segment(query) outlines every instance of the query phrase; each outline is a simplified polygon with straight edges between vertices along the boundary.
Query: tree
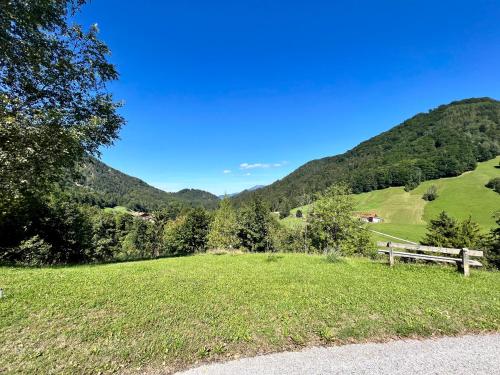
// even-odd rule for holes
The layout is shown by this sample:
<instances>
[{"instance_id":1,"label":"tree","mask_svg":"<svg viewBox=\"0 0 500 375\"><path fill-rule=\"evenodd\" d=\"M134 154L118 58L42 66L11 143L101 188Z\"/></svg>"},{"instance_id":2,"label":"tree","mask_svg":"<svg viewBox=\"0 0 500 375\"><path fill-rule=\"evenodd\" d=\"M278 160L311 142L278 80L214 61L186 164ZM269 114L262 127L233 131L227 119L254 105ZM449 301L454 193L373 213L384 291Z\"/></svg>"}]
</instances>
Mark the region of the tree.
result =
<instances>
[{"instance_id":1,"label":"tree","mask_svg":"<svg viewBox=\"0 0 500 375\"><path fill-rule=\"evenodd\" d=\"M212 221L210 225L210 230L208 236L208 247L214 249L233 249L238 247L239 245L237 216L235 211L229 198L225 197L220 203L218 209L215 213Z\"/></svg>"},{"instance_id":2,"label":"tree","mask_svg":"<svg viewBox=\"0 0 500 375\"><path fill-rule=\"evenodd\" d=\"M98 39L98 30L95 25L85 32L80 25L70 23L70 19L85 1L79 0L46 1L38 0L28 1L12 0L2 2L0 18L0 122L0 215L11 215L14 201L42 195L50 190L53 183L61 180L65 172L72 169L85 153L97 154L100 146L111 145L124 121L116 111L119 106L113 99L106 86L108 82L117 79L118 75L113 65L107 61L108 47Z\"/></svg>"},{"instance_id":3,"label":"tree","mask_svg":"<svg viewBox=\"0 0 500 375\"><path fill-rule=\"evenodd\" d=\"M289 200L285 198L280 202L278 206L279 216L280 219L283 219L289 216L290 216L290 209L291 211L290 205L288 201Z\"/></svg>"},{"instance_id":4,"label":"tree","mask_svg":"<svg viewBox=\"0 0 500 375\"><path fill-rule=\"evenodd\" d=\"M113 214L103 212L105 213L99 213L93 217L92 229L93 235L92 237L93 247L91 255L92 260L99 261L112 259L120 249L119 234L117 227L117 222Z\"/></svg>"},{"instance_id":5,"label":"tree","mask_svg":"<svg viewBox=\"0 0 500 375\"><path fill-rule=\"evenodd\" d=\"M141 219L135 219L132 227L130 231L126 236L123 241L123 249L124 253L123 255L125 259L140 259L147 258L151 254L150 249L149 242L150 242L148 230L148 223Z\"/></svg>"},{"instance_id":6,"label":"tree","mask_svg":"<svg viewBox=\"0 0 500 375\"><path fill-rule=\"evenodd\" d=\"M459 223L458 237L453 241L455 247L460 248L469 248L473 249L479 247L481 243L482 239L482 235L478 224L472 220L471 215L468 218Z\"/></svg>"},{"instance_id":7,"label":"tree","mask_svg":"<svg viewBox=\"0 0 500 375\"><path fill-rule=\"evenodd\" d=\"M206 250L209 225L209 218L205 210L201 208L195 208L180 216L175 220L170 222L165 226L163 236L164 248L167 255L187 255Z\"/></svg>"},{"instance_id":8,"label":"tree","mask_svg":"<svg viewBox=\"0 0 500 375\"><path fill-rule=\"evenodd\" d=\"M312 211L308 219L310 225L312 244L318 251L340 251L343 255L360 254L366 254L372 251L372 247L369 235L358 219L354 215L355 202L351 194L351 190L346 183L341 183L329 187L319 198L313 205Z\"/></svg>"},{"instance_id":9,"label":"tree","mask_svg":"<svg viewBox=\"0 0 500 375\"><path fill-rule=\"evenodd\" d=\"M488 262L488 264L497 269L500 269L500 217L498 217L496 221L497 227L491 230L490 234L486 240L486 249L485 256Z\"/></svg>"},{"instance_id":10,"label":"tree","mask_svg":"<svg viewBox=\"0 0 500 375\"><path fill-rule=\"evenodd\" d=\"M479 247L482 241L482 238L478 224L472 221L471 217L461 222L456 220L443 211L439 215L437 218L432 220L428 226L426 235L423 241L424 245L454 248L474 248Z\"/></svg>"},{"instance_id":11,"label":"tree","mask_svg":"<svg viewBox=\"0 0 500 375\"><path fill-rule=\"evenodd\" d=\"M12 220L0 222L0 241L7 246L0 247L0 262L34 265L70 264L91 260L92 244L92 224L90 218L83 209L67 199L64 195L53 195L50 200L31 200L29 207L19 206L19 215ZM30 225L24 225L28 219Z\"/></svg>"},{"instance_id":12,"label":"tree","mask_svg":"<svg viewBox=\"0 0 500 375\"><path fill-rule=\"evenodd\" d=\"M164 255L183 255L189 252L185 240L186 235L184 229L185 228L186 216L182 215L173 220L169 221L164 227L163 236L162 242L163 242Z\"/></svg>"},{"instance_id":13,"label":"tree","mask_svg":"<svg viewBox=\"0 0 500 375\"><path fill-rule=\"evenodd\" d=\"M442 247L446 247L450 248L454 247L455 240L459 235L459 230L457 222L454 218L450 217L446 212L442 211L437 218L431 220L427 228L427 232L423 242L424 245L437 246Z\"/></svg>"},{"instance_id":14,"label":"tree","mask_svg":"<svg viewBox=\"0 0 500 375\"><path fill-rule=\"evenodd\" d=\"M207 238L209 229L210 221L209 217L206 211L202 208L195 208L190 210L186 216L185 228L186 236L186 242L189 253L201 252L206 250L208 238Z\"/></svg>"},{"instance_id":15,"label":"tree","mask_svg":"<svg viewBox=\"0 0 500 375\"><path fill-rule=\"evenodd\" d=\"M240 224L239 236L242 246L248 250L254 252L261 252L269 250L271 246L269 234L271 232L269 227L272 219L268 208L264 203L262 199L258 194L251 201L240 210L238 219Z\"/></svg>"}]
</instances>

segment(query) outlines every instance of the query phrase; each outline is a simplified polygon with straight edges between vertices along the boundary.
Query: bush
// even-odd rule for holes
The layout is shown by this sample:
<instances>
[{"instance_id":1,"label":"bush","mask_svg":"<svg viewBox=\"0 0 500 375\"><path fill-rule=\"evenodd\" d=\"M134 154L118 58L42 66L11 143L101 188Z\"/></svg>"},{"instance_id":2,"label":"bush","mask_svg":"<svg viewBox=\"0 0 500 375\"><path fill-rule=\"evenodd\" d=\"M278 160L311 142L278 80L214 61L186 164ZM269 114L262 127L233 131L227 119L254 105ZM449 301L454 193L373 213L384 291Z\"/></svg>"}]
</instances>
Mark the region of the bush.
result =
<instances>
[{"instance_id":1,"label":"bush","mask_svg":"<svg viewBox=\"0 0 500 375\"><path fill-rule=\"evenodd\" d=\"M208 216L204 210L200 208L196 208L189 211L175 220L168 222L164 229L163 239L165 255L186 255L195 253L205 251L207 247L209 226L210 222Z\"/></svg>"},{"instance_id":2,"label":"bush","mask_svg":"<svg viewBox=\"0 0 500 375\"><path fill-rule=\"evenodd\" d=\"M19 256L19 263L30 266L41 266L46 265L51 263L52 246L43 239L36 235L29 239L22 241L18 248Z\"/></svg>"},{"instance_id":3,"label":"bush","mask_svg":"<svg viewBox=\"0 0 500 375\"><path fill-rule=\"evenodd\" d=\"M340 251L336 249L327 249L326 252L326 256L325 260L329 263L337 263L341 261L342 259L341 251Z\"/></svg>"},{"instance_id":4,"label":"bush","mask_svg":"<svg viewBox=\"0 0 500 375\"><path fill-rule=\"evenodd\" d=\"M88 253L92 246L92 231L90 218L84 210L75 204L67 200L65 196L53 196L42 200L38 198L22 202L10 216L4 216L0 221L0 233L9 233L9 236L0 236L0 245L1 251L0 258L1 262L38 265L71 264L88 261Z\"/></svg>"},{"instance_id":5,"label":"bush","mask_svg":"<svg viewBox=\"0 0 500 375\"><path fill-rule=\"evenodd\" d=\"M438 188L434 185L431 185L426 192L422 197L424 200L429 201L433 201L438 198L437 189Z\"/></svg>"},{"instance_id":6,"label":"bush","mask_svg":"<svg viewBox=\"0 0 500 375\"><path fill-rule=\"evenodd\" d=\"M308 245L306 241L304 230L301 226L296 226L291 228L287 227L276 221L270 226L270 233L272 248L280 251L281 252L303 252L307 251Z\"/></svg>"},{"instance_id":7,"label":"bush","mask_svg":"<svg viewBox=\"0 0 500 375\"><path fill-rule=\"evenodd\" d=\"M279 213L279 217L280 219L284 219L290 216L290 210L288 209L281 209Z\"/></svg>"},{"instance_id":8,"label":"bush","mask_svg":"<svg viewBox=\"0 0 500 375\"><path fill-rule=\"evenodd\" d=\"M364 228L357 218L353 215L355 204L350 188L344 184L339 184L331 187L314 203L312 212L309 216L310 228L310 238L313 248L320 252L324 251L331 248L340 249L343 256L356 255L364 255L371 254L373 250L373 244L371 240L369 232Z\"/></svg>"},{"instance_id":9,"label":"bush","mask_svg":"<svg viewBox=\"0 0 500 375\"><path fill-rule=\"evenodd\" d=\"M266 262L276 262L284 256L273 253L270 253L266 258Z\"/></svg>"},{"instance_id":10,"label":"bush","mask_svg":"<svg viewBox=\"0 0 500 375\"><path fill-rule=\"evenodd\" d=\"M419 186L419 183L417 182L412 181L405 184L404 189L407 192L409 192L413 190Z\"/></svg>"},{"instance_id":11,"label":"bush","mask_svg":"<svg viewBox=\"0 0 500 375\"><path fill-rule=\"evenodd\" d=\"M486 184L486 188L487 187L500 194L500 177L497 177L492 179Z\"/></svg>"}]
</instances>

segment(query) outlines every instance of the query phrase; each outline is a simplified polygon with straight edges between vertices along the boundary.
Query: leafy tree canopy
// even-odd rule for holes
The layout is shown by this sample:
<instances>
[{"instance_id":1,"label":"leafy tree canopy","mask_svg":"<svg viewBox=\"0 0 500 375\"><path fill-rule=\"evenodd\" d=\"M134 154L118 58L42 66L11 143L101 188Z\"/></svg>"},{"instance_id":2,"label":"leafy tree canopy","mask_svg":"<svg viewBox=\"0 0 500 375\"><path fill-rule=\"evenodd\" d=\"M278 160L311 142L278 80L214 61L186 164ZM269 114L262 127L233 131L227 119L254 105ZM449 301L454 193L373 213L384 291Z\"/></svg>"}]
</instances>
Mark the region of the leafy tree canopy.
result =
<instances>
[{"instance_id":1,"label":"leafy tree canopy","mask_svg":"<svg viewBox=\"0 0 500 375\"><path fill-rule=\"evenodd\" d=\"M439 214L439 216L430 222L427 233L423 241L424 245L436 246L452 248L468 248L473 249L479 247L482 241L482 238L478 224L474 222L469 218L461 222L451 217L444 211Z\"/></svg>"},{"instance_id":2,"label":"leafy tree canopy","mask_svg":"<svg viewBox=\"0 0 500 375\"><path fill-rule=\"evenodd\" d=\"M232 206L231 201L226 197L221 201L218 209L215 213L210 226L210 231L208 237L208 247L215 249L233 249L239 247L238 229L239 229L236 212Z\"/></svg>"},{"instance_id":3,"label":"leafy tree canopy","mask_svg":"<svg viewBox=\"0 0 500 375\"><path fill-rule=\"evenodd\" d=\"M370 237L360 221L353 214L355 206L351 190L346 183L342 183L333 185L325 191L313 205L312 213L307 217L311 231L311 238L313 247L320 251L337 251L344 255L361 254L366 254L371 252Z\"/></svg>"},{"instance_id":4,"label":"leafy tree canopy","mask_svg":"<svg viewBox=\"0 0 500 375\"><path fill-rule=\"evenodd\" d=\"M100 146L111 145L124 121L117 111L118 105L107 90L107 83L118 78L118 74L114 66L107 61L109 48L98 39L98 28L94 25L87 31L70 19L84 2L80 0L54 1L36 0L30 1L13 0L1 2L0 9L0 177L2 182L0 192L2 205L7 205L13 200L43 192L62 177L63 170L71 169L84 153L97 153Z\"/></svg>"},{"instance_id":5,"label":"leafy tree canopy","mask_svg":"<svg viewBox=\"0 0 500 375\"><path fill-rule=\"evenodd\" d=\"M247 204L240 209L238 219L240 226L239 235L242 247L250 251L263 252L271 249L270 227L272 223L272 218L268 207L261 198L257 195Z\"/></svg>"}]
</instances>

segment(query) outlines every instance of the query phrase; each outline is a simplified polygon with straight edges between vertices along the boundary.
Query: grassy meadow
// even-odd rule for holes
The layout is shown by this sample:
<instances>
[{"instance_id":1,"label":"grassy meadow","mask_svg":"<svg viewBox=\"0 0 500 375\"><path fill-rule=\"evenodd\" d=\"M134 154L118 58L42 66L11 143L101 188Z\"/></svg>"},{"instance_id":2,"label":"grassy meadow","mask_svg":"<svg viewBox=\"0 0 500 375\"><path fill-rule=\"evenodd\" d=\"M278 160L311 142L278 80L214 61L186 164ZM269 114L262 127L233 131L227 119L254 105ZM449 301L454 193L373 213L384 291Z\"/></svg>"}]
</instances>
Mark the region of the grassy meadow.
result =
<instances>
[{"instance_id":1,"label":"grassy meadow","mask_svg":"<svg viewBox=\"0 0 500 375\"><path fill-rule=\"evenodd\" d=\"M127 207L121 206L117 206L113 207L108 207L104 208L104 211L107 212L124 213L131 213L131 212Z\"/></svg>"},{"instance_id":2,"label":"grassy meadow","mask_svg":"<svg viewBox=\"0 0 500 375\"><path fill-rule=\"evenodd\" d=\"M459 219L466 219L469 215L479 224L483 231L487 231L495 225L494 214L500 211L500 195L484 185L492 178L500 176L499 168L500 156L487 162L479 163L476 169L457 177L426 181L410 192L405 192L403 187L393 187L355 195L358 211L363 212L369 212L374 211L384 219L384 223L371 224L370 228L387 234L417 242L424 236L428 222L442 211L445 211L452 216ZM437 187L439 197L435 201L429 202L423 201L422 196L432 184ZM283 222L288 225L300 225L302 221L293 217L288 217ZM299 207L306 214L310 210L310 206ZM383 240L388 239L382 236L374 235L378 239ZM297 209L291 211L293 216Z\"/></svg>"},{"instance_id":3,"label":"grassy meadow","mask_svg":"<svg viewBox=\"0 0 500 375\"><path fill-rule=\"evenodd\" d=\"M366 259L346 259L338 263L327 263L323 257L303 254L269 255L264 254L220 255L206 255L104 265L33 269L0 267L0 287L5 289L5 298L0 300L0 373L63 373L74 374L126 372L131 373L162 369L170 371L192 365L200 361L225 359L265 352L293 349L308 345L349 343L401 337L462 334L468 332L499 331L500 324L500 273L474 270L470 278L465 279L452 267L399 264L392 270L385 263Z\"/></svg>"}]
</instances>

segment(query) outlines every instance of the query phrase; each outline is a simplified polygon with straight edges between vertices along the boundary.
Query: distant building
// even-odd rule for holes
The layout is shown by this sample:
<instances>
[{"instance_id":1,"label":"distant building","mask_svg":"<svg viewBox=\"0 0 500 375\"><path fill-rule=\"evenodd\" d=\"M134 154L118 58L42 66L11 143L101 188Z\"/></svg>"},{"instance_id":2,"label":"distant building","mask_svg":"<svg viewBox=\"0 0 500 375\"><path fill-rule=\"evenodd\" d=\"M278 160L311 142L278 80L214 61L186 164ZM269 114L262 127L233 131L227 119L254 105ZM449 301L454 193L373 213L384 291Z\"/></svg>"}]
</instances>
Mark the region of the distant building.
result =
<instances>
[{"instance_id":1,"label":"distant building","mask_svg":"<svg viewBox=\"0 0 500 375\"><path fill-rule=\"evenodd\" d=\"M143 220L148 221L154 221L153 217L151 214L144 212L133 212L132 215Z\"/></svg>"},{"instance_id":2,"label":"distant building","mask_svg":"<svg viewBox=\"0 0 500 375\"><path fill-rule=\"evenodd\" d=\"M379 223L383 222L383 218L378 216L375 212L370 212L368 213L358 213L357 215L360 219L361 221L369 223Z\"/></svg>"}]
</instances>

